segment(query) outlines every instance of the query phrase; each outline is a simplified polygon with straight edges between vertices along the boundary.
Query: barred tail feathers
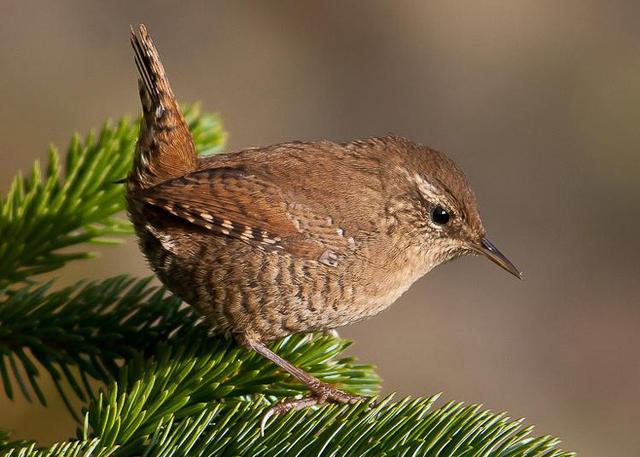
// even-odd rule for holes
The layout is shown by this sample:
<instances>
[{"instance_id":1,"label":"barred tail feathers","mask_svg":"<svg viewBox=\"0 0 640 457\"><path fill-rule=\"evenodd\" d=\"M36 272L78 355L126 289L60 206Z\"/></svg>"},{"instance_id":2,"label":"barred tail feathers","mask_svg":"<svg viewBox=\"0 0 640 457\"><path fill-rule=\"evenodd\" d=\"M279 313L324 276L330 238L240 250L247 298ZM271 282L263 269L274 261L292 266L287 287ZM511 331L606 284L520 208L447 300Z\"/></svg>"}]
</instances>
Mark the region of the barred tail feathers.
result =
<instances>
[{"instance_id":1,"label":"barred tail feathers","mask_svg":"<svg viewBox=\"0 0 640 457\"><path fill-rule=\"evenodd\" d=\"M128 179L130 188L146 188L172 178L178 177L197 169L197 153L185 119L176 101L158 53L145 26L141 24L136 31L131 27L131 42L139 75L138 85L143 109L143 114L134 162L134 167Z\"/></svg>"}]
</instances>

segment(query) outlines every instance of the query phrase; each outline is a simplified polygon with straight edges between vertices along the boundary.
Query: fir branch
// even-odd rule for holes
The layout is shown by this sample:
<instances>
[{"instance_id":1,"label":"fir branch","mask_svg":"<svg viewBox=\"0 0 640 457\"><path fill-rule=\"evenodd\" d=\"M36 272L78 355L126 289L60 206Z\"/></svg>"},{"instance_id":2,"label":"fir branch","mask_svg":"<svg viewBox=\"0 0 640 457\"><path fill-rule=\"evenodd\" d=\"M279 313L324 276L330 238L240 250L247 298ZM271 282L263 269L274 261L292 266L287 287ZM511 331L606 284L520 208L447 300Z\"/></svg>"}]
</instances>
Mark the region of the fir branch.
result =
<instances>
[{"instance_id":1,"label":"fir branch","mask_svg":"<svg viewBox=\"0 0 640 457\"><path fill-rule=\"evenodd\" d=\"M5 198L0 199L0 289L38 274L59 268L71 260L91 257L90 253L64 249L82 243L109 243L118 242L113 237L131 232L128 221L115 215L124 209L124 186L115 182L127 176L130 168L139 125L124 118L114 125L107 122L97 136L91 133L82 140L76 134L72 139L67 151L65 166L61 167L59 155L54 146L50 147L48 162L43 173L39 163L35 163L28 178L16 177ZM226 137L217 116L200 114L197 107L187 107L185 113L197 147L202 153L209 154L220 151Z\"/></svg>"},{"instance_id":2,"label":"fir branch","mask_svg":"<svg viewBox=\"0 0 640 457\"><path fill-rule=\"evenodd\" d=\"M371 401L355 405L327 405L277 416L270 420L264 437L260 435L259 422L273 399L261 396L258 392L270 392L269 382L273 374L258 365L266 363L241 354L237 348L229 349L220 340L212 346L200 340L176 347L168 344L151 360L136 359L122 369L119 378L88 407L83 428L79 432L79 441L64 443L50 453L27 446L6 455L40 456L45 455L69 455L56 450L70 448L86 450L91 443L91 451L81 455L147 456L166 457L178 455L201 456L245 455L270 457L289 455L346 456L409 455L414 456L567 457L573 454L557 450L558 440L548 436L530 437L531 427L523 427L522 421L481 409L479 405L465 405L453 402L434 408L437 397L406 399L396 402L389 396L374 406ZM306 359L313 365L322 362L325 356L299 353L296 361ZM282 345L293 351L305 338L287 338ZM331 341L331 337L316 337L306 349Z\"/></svg>"},{"instance_id":3,"label":"fir branch","mask_svg":"<svg viewBox=\"0 0 640 457\"><path fill-rule=\"evenodd\" d=\"M180 300L163 289L149 286L150 278L136 281L124 275L102 281L82 283L49 294L50 283L39 287L26 286L16 291L0 304L0 371L5 392L10 399L14 397L14 380L25 397L30 400L33 392L41 403L47 404L38 382L42 368L48 372L68 408L73 412L67 389L84 401L94 397L89 378L109 382L115 378L123 361L130 360L129 370L141 377L148 369L151 374L158 362L153 358L143 362L142 358L157 353L161 362L177 364L187 358L187 365L197 363L212 369L225 364L232 378L224 383L224 392L239 395L265 391L265 386L270 383L269 394L277 397L297 393L302 387L277 370L274 365L257 355L246 353L229 340L208 336L208 329L193 308L181 305ZM312 372L328 381L342 381L354 391L374 392L379 380L369 367L355 365L347 358L337 361L331 360L351 343L344 340L316 337L311 340L303 337L292 337L277 343L274 349L292 360L299 360ZM170 347L162 343L171 340ZM213 398L222 398L216 393Z\"/></svg>"},{"instance_id":4,"label":"fir branch","mask_svg":"<svg viewBox=\"0 0 640 457\"><path fill-rule=\"evenodd\" d=\"M272 401L306 391L305 387L291 380L289 376L263 357L239 347L230 341L220 338L204 339L200 335L161 346L156 356L148 359L136 358L123 367L117 382L113 381L106 392L102 393L89 407L87 419L92 430L103 438L103 445L125 445L133 437L147 437L155 431L161 423L169 418L183 418L197 414L218 402L263 393ZM320 379L340 385L344 390L361 395L374 395L379 388L379 379L371 367L353 364L351 358L336 360L337 355L348 346L349 342L328 336L315 335L311 337L296 335L284 339L272 347L275 351Z\"/></svg>"},{"instance_id":5,"label":"fir branch","mask_svg":"<svg viewBox=\"0 0 640 457\"><path fill-rule=\"evenodd\" d=\"M99 440L89 440L87 441L76 441L57 443L47 448L40 448L34 443L24 446L20 446L8 449L4 453L0 448L0 456L5 457L108 457L113 455L117 448L105 448L100 446Z\"/></svg>"},{"instance_id":6,"label":"fir branch","mask_svg":"<svg viewBox=\"0 0 640 457\"><path fill-rule=\"evenodd\" d=\"M530 429L504 415L484 411L477 405L465 406L460 403L449 403L437 409L432 408L436 397L425 399L405 399L397 403L388 398L373 408L371 403L356 405L330 405L277 417L270 421L265 438L259 435L259 423L268 406L276 399L271 396L276 390L276 367L253 354L242 358L237 348L230 348L220 341L215 347L195 341L180 348L166 346L152 359L134 361L122 369L121 376L88 407L82 437L99 438L102 446L108 448L119 447L115 454L123 457L135 455L165 456L176 455L328 455L384 455L449 456L460 455L554 457L570 455L555 449L558 441L552 437L529 438ZM290 360L326 380L327 369L322 373L310 368L329 361L323 353L313 354L313 349L326 344L338 344L332 337L313 337L307 355L296 350L308 339L299 336L287 338L273 348ZM341 387L356 393L369 395L375 392L374 378L362 371L360 384L357 377L343 378Z\"/></svg>"},{"instance_id":7,"label":"fir branch","mask_svg":"<svg viewBox=\"0 0 640 457\"><path fill-rule=\"evenodd\" d=\"M51 283L40 286L25 286L15 291L0 303L0 371L5 392L10 399L14 397L13 377L24 396L30 400L32 392L43 405L47 403L37 381L42 367L48 372L66 404L70 404L62 379L81 400L87 400L94 394L87 377L99 380L110 380L117 371L117 361L127 358L167 337L171 333L186 325L192 327L197 318L190 308L180 309L180 300L159 289L147 286L151 278L137 281L123 276L97 282L82 283L48 294Z\"/></svg>"},{"instance_id":8,"label":"fir branch","mask_svg":"<svg viewBox=\"0 0 640 457\"><path fill-rule=\"evenodd\" d=\"M115 455L125 456L141 454L159 457L167 457L173 455L206 456L240 455L270 457L289 455L338 456L358 457L363 456L398 455L451 457L455 456L564 457L573 455L556 449L559 440L547 436L530 438L531 427L523 427L521 421L513 421L505 415L483 410L477 405L466 406L452 402L438 408L432 408L436 397L412 399L407 398L395 403L389 396L376 406L366 403L354 406L342 405L330 405L291 413L273 420L264 437L259 436L259 423L266 408L258 404L239 403L215 406L184 421L168 420L166 425L160 426L148 441L138 448L122 446Z\"/></svg>"},{"instance_id":9,"label":"fir branch","mask_svg":"<svg viewBox=\"0 0 640 457\"><path fill-rule=\"evenodd\" d=\"M169 457L179 455L215 457L233 455L269 457L296 455L365 457L378 456L452 457L456 456L511 457L569 457L574 454L557 449L558 440L550 436L530 437L532 428L523 426L521 420L512 420L503 413L499 414L484 410L480 406L451 402L439 408L432 407L437 397L411 399L406 398L396 403L389 396L374 407L370 402L357 405L330 405L294 412L272 419L264 437L260 436L259 423L265 411L265 403L237 401L211 404L183 419L169 413L150 434L141 435L131 434L118 445L113 443L113 427L121 416L104 415L106 426L103 434L89 440L85 429L83 440L59 445L85 449L91 444L93 450L82 455L112 455L120 457L139 456ZM32 457L46 455L71 455L60 453L45 454L47 450L37 451L31 445L23 454L15 450L5 455L22 455ZM129 400L111 397L109 402L115 409L119 400L130 410Z\"/></svg>"}]
</instances>

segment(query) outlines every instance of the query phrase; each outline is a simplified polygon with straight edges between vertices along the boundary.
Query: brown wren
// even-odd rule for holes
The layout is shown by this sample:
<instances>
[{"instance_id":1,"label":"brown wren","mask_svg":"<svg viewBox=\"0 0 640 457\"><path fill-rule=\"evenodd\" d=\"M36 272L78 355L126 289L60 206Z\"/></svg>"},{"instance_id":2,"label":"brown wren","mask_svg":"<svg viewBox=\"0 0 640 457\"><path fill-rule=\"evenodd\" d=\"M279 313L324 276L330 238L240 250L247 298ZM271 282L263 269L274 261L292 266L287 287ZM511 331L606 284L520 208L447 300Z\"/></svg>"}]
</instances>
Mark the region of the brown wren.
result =
<instances>
[{"instance_id":1,"label":"brown wren","mask_svg":"<svg viewBox=\"0 0 640 457\"><path fill-rule=\"evenodd\" d=\"M350 403L361 400L317 379L272 352L264 343L295 333L326 331L375 315L393 303L412 283L436 266L463 254L482 254L519 278L520 271L487 240L470 185L455 163L443 153L395 135L344 142L296 141L200 158L156 50L143 24L136 34L132 29L131 40L139 73L139 87L143 116L132 170L127 179L128 211L138 236L140 247L158 277L169 289L206 316L213 328L269 359L309 388L309 397L276 404L270 414L328 401Z\"/></svg>"}]
</instances>

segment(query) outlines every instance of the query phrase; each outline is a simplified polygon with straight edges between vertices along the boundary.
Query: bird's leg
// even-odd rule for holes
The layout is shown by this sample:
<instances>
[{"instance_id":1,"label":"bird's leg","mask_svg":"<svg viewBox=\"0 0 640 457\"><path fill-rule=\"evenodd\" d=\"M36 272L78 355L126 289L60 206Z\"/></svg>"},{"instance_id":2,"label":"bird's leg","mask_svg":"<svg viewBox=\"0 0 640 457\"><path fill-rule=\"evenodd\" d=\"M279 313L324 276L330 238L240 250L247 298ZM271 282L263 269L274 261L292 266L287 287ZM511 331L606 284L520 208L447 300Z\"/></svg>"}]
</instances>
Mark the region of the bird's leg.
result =
<instances>
[{"instance_id":1,"label":"bird's leg","mask_svg":"<svg viewBox=\"0 0 640 457\"><path fill-rule=\"evenodd\" d=\"M296 366L281 357L259 342L246 339L245 342L250 348L271 361L308 387L311 395L300 399L285 400L271 407L266 413L261 422L261 431L264 435L264 428L267 421L273 414L281 414L291 410L302 409L311 406L327 402L346 403L352 404L366 399L366 397L358 396L349 394L338 389L333 385L323 382Z\"/></svg>"},{"instance_id":2,"label":"bird's leg","mask_svg":"<svg viewBox=\"0 0 640 457\"><path fill-rule=\"evenodd\" d=\"M337 330L335 329L326 329L321 333L325 336L330 336L334 338L340 338L340 336Z\"/></svg>"},{"instance_id":3,"label":"bird's leg","mask_svg":"<svg viewBox=\"0 0 640 457\"><path fill-rule=\"evenodd\" d=\"M353 403L363 399L363 397L349 394L338 389L333 385L323 382L279 356L263 344L255 341L247 341L249 347L274 363L308 387L316 403L322 403L327 401L331 401L341 403Z\"/></svg>"}]
</instances>

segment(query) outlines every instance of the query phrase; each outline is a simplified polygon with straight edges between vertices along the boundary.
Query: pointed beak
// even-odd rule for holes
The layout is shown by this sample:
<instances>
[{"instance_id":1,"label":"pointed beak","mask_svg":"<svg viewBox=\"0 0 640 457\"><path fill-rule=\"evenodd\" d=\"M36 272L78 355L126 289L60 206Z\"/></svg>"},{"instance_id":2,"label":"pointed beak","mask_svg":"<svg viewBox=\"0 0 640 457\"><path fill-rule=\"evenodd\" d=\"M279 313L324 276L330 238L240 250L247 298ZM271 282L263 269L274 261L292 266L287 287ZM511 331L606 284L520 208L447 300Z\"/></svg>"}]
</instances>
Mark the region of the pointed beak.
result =
<instances>
[{"instance_id":1,"label":"pointed beak","mask_svg":"<svg viewBox=\"0 0 640 457\"><path fill-rule=\"evenodd\" d=\"M490 241L485 238L482 238L479 244L472 244L472 249L488 258L499 266L519 279L522 279L522 274L514 264L493 245Z\"/></svg>"}]
</instances>

